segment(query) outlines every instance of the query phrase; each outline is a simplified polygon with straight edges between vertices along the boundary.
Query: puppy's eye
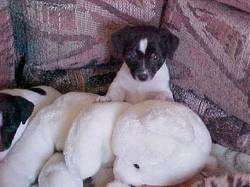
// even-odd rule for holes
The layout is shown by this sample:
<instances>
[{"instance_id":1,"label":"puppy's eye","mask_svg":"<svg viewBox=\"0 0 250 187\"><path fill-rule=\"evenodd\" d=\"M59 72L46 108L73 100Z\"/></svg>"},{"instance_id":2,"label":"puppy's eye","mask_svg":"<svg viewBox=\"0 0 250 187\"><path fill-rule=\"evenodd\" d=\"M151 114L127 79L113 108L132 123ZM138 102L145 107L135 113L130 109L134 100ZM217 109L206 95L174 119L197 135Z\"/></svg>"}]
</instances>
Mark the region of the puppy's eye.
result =
<instances>
[{"instance_id":1,"label":"puppy's eye","mask_svg":"<svg viewBox=\"0 0 250 187\"><path fill-rule=\"evenodd\" d=\"M134 167L139 170L140 168L141 167L137 164L133 164Z\"/></svg>"},{"instance_id":2,"label":"puppy's eye","mask_svg":"<svg viewBox=\"0 0 250 187\"><path fill-rule=\"evenodd\" d=\"M154 53L151 54L151 59L154 60L159 60L159 56Z\"/></svg>"}]
</instances>

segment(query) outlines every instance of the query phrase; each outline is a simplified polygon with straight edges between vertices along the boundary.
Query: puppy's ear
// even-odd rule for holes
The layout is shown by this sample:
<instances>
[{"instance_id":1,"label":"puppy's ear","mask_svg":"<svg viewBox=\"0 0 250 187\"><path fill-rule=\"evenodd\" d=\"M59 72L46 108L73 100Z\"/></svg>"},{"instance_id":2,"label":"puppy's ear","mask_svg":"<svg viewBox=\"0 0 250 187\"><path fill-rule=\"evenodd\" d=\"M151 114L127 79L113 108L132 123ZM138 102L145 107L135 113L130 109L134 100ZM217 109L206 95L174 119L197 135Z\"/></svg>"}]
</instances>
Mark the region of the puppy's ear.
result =
<instances>
[{"instance_id":1,"label":"puppy's ear","mask_svg":"<svg viewBox=\"0 0 250 187\"><path fill-rule=\"evenodd\" d=\"M172 59L177 48L178 48L179 42L179 38L170 32L169 30L165 29L160 29L160 39L161 37L160 45L163 55L166 59L167 56L167 58Z\"/></svg>"},{"instance_id":2,"label":"puppy's ear","mask_svg":"<svg viewBox=\"0 0 250 187\"><path fill-rule=\"evenodd\" d=\"M111 41L115 50L116 54L118 57L122 57L125 49L128 44L129 41L131 41L132 32L131 34L132 27L128 26L125 27L119 30L111 35Z\"/></svg>"},{"instance_id":3,"label":"puppy's ear","mask_svg":"<svg viewBox=\"0 0 250 187\"><path fill-rule=\"evenodd\" d=\"M0 137L1 135L0 141L1 139L0 145L1 151L8 149L10 147L17 130L18 129L20 124L25 124L25 123L32 113L34 108L34 104L26 99L22 97L18 96L14 96L7 94L2 94L1 92L0 97L0 108L2 115L2 124L0 127Z\"/></svg>"}]
</instances>

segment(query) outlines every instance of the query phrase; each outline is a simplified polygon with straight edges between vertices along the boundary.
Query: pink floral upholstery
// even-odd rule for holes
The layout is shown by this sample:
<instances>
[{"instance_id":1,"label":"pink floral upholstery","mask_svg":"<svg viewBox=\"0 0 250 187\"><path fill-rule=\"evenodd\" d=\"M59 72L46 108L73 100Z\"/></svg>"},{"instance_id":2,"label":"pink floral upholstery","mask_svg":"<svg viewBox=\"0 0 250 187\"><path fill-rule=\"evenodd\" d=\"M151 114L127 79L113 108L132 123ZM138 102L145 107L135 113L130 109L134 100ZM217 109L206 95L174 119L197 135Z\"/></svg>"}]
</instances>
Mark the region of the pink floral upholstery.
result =
<instances>
[{"instance_id":1,"label":"pink floral upholstery","mask_svg":"<svg viewBox=\"0 0 250 187\"><path fill-rule=\"evenodd\" d=\"M13 44L12 27L11 23L10 16L7 6L8 4L6 0L1 0L0 7L0 88L8 86L14 81L15 61L15 52Z\"/></svg>"},{"instance_id":2,"label":"pink floral upholstery","mask_svg":"<svg viewBox=\"0 0 250 187\"><path fill-rule=\"evenodd\" d=\"M27 24L27 41L28 47L26 59L27 63L24 70L25 79L28 84L37 84L46 83L55 87L63 91L68 91L73 89L84 90L86 80L90 71L83 69L91 64L96 65L106 63L109 59L112 52L112 48L110 44L110 35L116 30L128 24L150 24L158 26L162 10L163 0L137 0L133 1L127 0L88 0L84 1L80 0L55 0L51 1L47 0L21 0L24 14L23 18Z\"/></svg>"},{"instance_id":3,"label":"pink floral upholstery","mask_svg":"<svg viewBox=\"0 0 250 187\"><path fill-rule=\"evenodd\" d=\"M165 14L163 25L172 29L172 31L178 35L180 39L180 44L174 60L172 63L172 82L177 85L183 88L192 90L199 95L204 95L224 109L228 114L232 114L250 124L250 33L250 14L231 8L215 1L207 0L169 0Z\"/></svg>"},{"instance_id":4,"label":"pink floral upholstery","mask_svg":"<svg viewBox=\"0 0 250 187\"><path fill-rule=\"evenodd\" d=\"M199 115L207 126L214 142L224 145L226 150L221 156L228 160L234 160L230 163L235 170L240 170L240 157L243 153L250 154L250 45L250 0L244 0L12 0L12 17L18 24L11 24L9 9L7 8L8 0L0 0L0 88L12 85L14 79L15 69L20 63L16 63L16 50L21 55L25 54L26 62L23 75L25 80L22 86L44 84L52 86L63 92L78 90L96 93L105 93L119 68L120 64L110 57L112 50L110 42L110 35L124 25L148 24L170 28L180 39L180 45L170 66L172 89L175 101L184 103ZM197 177L177 187L192 186L197 180L201 182L198 186L206 186L207 183L216 184L221 181L221 177L206 178L203 171ZM249 175L240 174L222 176L225 182L232 183L232 179L238 183L249 179ZM15 32L15 41L18 49L14 50L12 26ZM164 3L166 3L166 10L162 12ZM22 32L19 24L24 23Z\"/></svg>"},{"instance_id":5,"label":"pink floral upholstery","mask_svg":"<svg viewBox=\"0 0 250 187\"><path fill-rule=\"evenodd\" d=\"M64 1L56 0L52 1L44 0L25 0L25 18L28 24L28 63L33 67L44 70L67 69L71 69L83 67L92 60L97 60L99 64L105 62L109 57L111 47L109 41L111 33L122 26L129 24L149 24L158 25L160 18L162 5L162 1L151 0L153 1L141 0L132 1L128 0L88 0L84 1L80 0L70 0Z\"/></svg>"}]
</instances>

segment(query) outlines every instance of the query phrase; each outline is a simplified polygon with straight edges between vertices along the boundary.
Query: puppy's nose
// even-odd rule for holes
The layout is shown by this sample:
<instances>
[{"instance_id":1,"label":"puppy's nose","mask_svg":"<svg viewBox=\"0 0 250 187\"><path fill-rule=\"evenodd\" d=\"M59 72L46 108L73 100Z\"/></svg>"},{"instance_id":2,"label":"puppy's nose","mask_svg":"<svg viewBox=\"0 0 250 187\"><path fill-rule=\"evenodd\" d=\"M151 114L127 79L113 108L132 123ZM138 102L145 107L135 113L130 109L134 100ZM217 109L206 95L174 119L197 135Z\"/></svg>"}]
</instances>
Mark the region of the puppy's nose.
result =
<instances>
[{"instance_id":1,"label":"puppy's nose","mask_svg":"<svg viewBox=\"0 0 250 187\"><path fill-rule=\"evenodd\" d=\"M137 75L138 79L141 81L146 81L148 78L148 74L146 73L141 73Z\"/></svg>"}]
</instances>

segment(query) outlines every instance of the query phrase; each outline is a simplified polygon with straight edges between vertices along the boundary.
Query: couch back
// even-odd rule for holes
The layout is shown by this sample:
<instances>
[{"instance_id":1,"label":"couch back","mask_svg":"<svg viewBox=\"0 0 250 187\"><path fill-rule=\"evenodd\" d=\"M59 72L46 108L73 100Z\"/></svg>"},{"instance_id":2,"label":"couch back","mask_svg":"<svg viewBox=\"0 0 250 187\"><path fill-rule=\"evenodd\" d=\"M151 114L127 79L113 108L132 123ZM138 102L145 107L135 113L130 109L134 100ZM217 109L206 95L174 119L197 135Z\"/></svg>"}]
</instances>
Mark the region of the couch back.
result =
<instances>
[{"instance_id":1,"label":"couch back","mask_svg":"<svg viewBox=\"0 0 250 187\"><path fill-rule=\"evenodd\" d=\"M8 87L12 85L13 85L14 79L15 70L16 56L15 49L13 45L13 38L12 29L11 18L9 12L8 5L8 1L6 0L1 0L0 7L0 58L0 88L3 87Z\"/></svg>"},{"instance_id":2,"label":"couch back","mask_svg":"<svg viewBox=\"0 0 250 187\"><path fill-rule=\"evenodd\" d=\"M127 24L131 25L140 24L149 24L157 26L159 25L163 1L154 0L150 1L142 0L138 1L120 0L115 1L111 0L88 0L84 1L80 0L55 0L51 1L47 0L22 0L18 1L12 1L11 7L14 17L21 17L25 25L27 46L26 53L26 63L24 72L26 83L31 84L37 84L44 83L49 84L65 92L73 89L78 90L84 90L87 79L95 73L88 67L106 64L110 61L110 54L112 54L112 47L110 43L110 34ZM17 40L21 40L24 36L20 34L16 36ZM102 73L109 73L105 71Z\"/></svg>"}]
</instances>

